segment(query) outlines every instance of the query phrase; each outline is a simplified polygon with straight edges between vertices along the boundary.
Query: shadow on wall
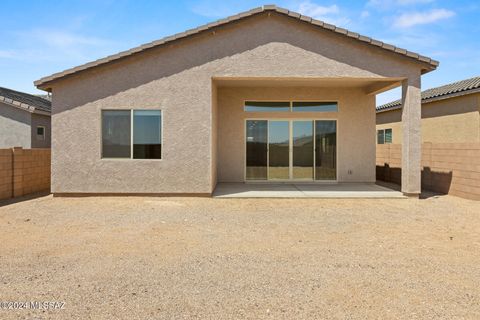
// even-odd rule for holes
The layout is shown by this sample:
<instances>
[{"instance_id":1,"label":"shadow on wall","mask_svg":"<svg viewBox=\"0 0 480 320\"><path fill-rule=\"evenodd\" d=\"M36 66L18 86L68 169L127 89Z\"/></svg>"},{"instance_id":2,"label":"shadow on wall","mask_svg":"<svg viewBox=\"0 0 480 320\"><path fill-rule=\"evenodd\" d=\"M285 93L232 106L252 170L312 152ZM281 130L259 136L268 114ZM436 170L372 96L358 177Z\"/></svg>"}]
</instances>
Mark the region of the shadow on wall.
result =
<instances>
[{"instance_id":1,"label":"shadow on wall","mask_svg":"<svg viewBox=\"0 0 480 320\"><path fill-rule=\"evenodd\" d=\"M407 71L399 67L404 60L397 58L398 64L393 62L395 58L383 58L388 54L379 48L372 48L369 44L357 43L345 37L320 28L314 29L308 22L292 24L293 18L272 14L262 13L230 24L222 28L204 31L194 36L149 49L103 65L95 69L69 76L60 87L67 86L69 90L68 101L57 101L55 108L55 114L132 89L160 79L176 75L203 65L227 58L232 59L212 68L210 76L238 74L238 70L247 75L249 71L255 72L255 76L277 75L271 70L283 70L287 61L293 65L290 70L300 70L312 76L318 75L320 70L325 70L325 61L317 58L321 56L336 62L335 71L342 64L349 67L388 77L403 77ZM264 50L273 57L269 60L270 66L265 65L263 56L258 56L258 61L252 61L256 56L252 54L252 59L239 59L239 55L272 43L278 44L286 44L293 48L290 53L295 55L295 60L272 47ZM263 62L263 71L251 66ZM171 90L179 90L179 96L183 93L178 87ZM372 50L366 55L365 50ZM229 66L236 66L231 71ZM203 85L200 80L198 85Z\"/></svg>"},{"instance_id":2,"label":"shadow on wall","mask_svg":"<svg viewBox=\"0 0 480 320\"><path fill-rule=\"evenodd\" d=\"M422 189L430 190L438 193L447 194L449 193L452 181L452 171L446 172L439 172L433 171L428 167L424 167L422 171Z\"/></svg>"},{"instance_id":3,"label":"shadow on wall","mask_svg":"<svg viewBox=\"0 0 480 320\"><path fill-rule=\"evenodd\" d=\"M421 175L422 190L432 191L436 193L447 194L449 193L452 181L452 171L448 172L439 172L433 171L428 167L423 167ZM401 168L391 167L386 163L382 166L376 166L376 179L382 181L389 182L401 185Z\"/></svg>"}]
</instances>

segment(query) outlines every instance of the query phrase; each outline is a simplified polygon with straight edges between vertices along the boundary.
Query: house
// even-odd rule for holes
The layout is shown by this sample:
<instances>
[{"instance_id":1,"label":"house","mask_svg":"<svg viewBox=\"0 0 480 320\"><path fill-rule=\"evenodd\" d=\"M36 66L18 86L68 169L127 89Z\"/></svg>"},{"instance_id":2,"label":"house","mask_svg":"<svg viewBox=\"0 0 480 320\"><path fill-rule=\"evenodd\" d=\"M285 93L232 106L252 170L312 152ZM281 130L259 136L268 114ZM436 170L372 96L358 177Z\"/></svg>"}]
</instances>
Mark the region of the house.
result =
<instances>
[{"instance_id":1,"label":"house","mask_svg":"<svg viewBox=\"0 0 480 320\"><path fill-rule=\"evenodd\" d=\"M422 132L422 142L443 143L461 143L480 142L480 77L476 77L423 91L421 96L422 98L421 122ZM401 144L403 140L402 135L402 118L401 101L397 100L377 107L377 144L388 143Z\"/></svg>"},{"instance_id":2,"label":"house","mask_svg":"<svg viewBox=\"0 0 480 320\"><path fill-rule=\"evenodd\" d=\"M403 97L404 145L404 164L402 191L411 197L420 194L420 105L421 75L436 69L438 61L272 5L267 5L45 77L34 82L38 88L52 93L52 192L57 195L82 194L182 194L211 195L218 182L287 182L298 181L316 183L375 182L375 94L402 85Z\"/></svg>"},{"instance_id":3,"label":"house","mask_svg":"<svg viewBox=\"0 0 480 320\"><path fill-rule=\"evenodd\" d=\"M50 124L51 120L51 102L47 99L37 96L1 87L0 88L0 148L10 148L14 147L33 148L50 148L51 132Z\"/></svg>"}]
</instances>

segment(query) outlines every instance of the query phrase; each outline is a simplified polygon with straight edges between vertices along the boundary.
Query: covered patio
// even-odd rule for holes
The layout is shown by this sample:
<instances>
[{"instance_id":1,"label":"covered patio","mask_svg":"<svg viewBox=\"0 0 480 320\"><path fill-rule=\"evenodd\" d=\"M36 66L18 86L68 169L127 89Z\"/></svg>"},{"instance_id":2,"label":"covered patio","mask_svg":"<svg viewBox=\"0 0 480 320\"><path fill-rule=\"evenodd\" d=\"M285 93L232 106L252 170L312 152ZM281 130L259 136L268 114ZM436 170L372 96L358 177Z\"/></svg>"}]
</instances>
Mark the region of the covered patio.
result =
<instances>
[{"instance_id":1,"label":"covered patio","mask_svg":"<svg viewBox=\"0 0 480 320\"><path fill-rule=\"evenodd\" d=\"M391 198L406 199L402 192L394 189L395 185L368 183L327 183L323 184L293 183L219 183L213 194L213 198L385 198Z\"/></svg>"},{"instance_id":2,"label":"covered patio","mask_svg":"<svg viewBox=\"0 0 480 320\"><path fill-rule=\"evenodd\" d=\"M213 137L214 197L301 197L324 198L393 198L408 196L418 197L420 193L419 183L420 175L418 153L419 129L417 125L419 105L419 75L414 79L418 82L412 86L409 79L394 77L369 78L353 77L339 79L331 77L327 78L303 77L292 78L278 77L265 78L219 77L213 79ZM407 129L404 139L411 142L402 151L406 170L402 182L402 190L394 190L375 184L375 152L376 146L375 123L375 98L377 94L398 86L402 87L404 110L403 122ZM412 116L408 112L412 107L415 111Z\"/></svg>"}]
</instances>

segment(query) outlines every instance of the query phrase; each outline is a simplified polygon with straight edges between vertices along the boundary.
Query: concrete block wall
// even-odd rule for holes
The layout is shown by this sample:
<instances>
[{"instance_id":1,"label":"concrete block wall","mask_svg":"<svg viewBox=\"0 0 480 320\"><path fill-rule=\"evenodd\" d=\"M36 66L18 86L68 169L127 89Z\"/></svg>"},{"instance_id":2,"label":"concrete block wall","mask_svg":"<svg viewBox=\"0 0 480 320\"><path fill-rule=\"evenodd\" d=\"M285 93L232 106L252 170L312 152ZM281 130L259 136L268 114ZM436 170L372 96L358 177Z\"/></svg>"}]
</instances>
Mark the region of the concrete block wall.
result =
<instances>
[{"instance_id":1,"label":"concrete block wall","mask_svg":"<svg viewBox=\"0 0 480 320\"><path fill-rule=\"evenodd\" d=\"M50 149L23 149L19 147L8 149L0 149L0 199L6 199L14 197L19 197L28 194L50 190L51 160L51 153Z\"/></svg>"},{"instance_id":2,"label":"concrete block wall","mask_svg":"<svg viewBox=\"0 0 480 320\"><path fill-rule=\"evenodd\" d=\"M423 143L422 148L422 188L428 190L457 196L474 200L480 200L480 143ZM377 179L390 182L401 183L401 145L389 144L384 145L377 145L377 156L376 160L377 170Z\"/></svg>"},{"instance_id":3,"label":"concrete block wall","mask_svg":"<svg viewBox=\"0 0 480 320\"><path fill-rule=\"evenodd\" d=\"M376 154L376 174L377 180L379 180L401 184L401 156L402 152L401 145L395 144L385 144L383 145L377 145Z\"/></svg>"},{"instance_id":4,"label":"concrete block wall","mask_svg":"<svg viewBox=\"0 0 480 320\"><path fill-rule=\"evenodd\" d=\"M0 149L0 199L5 199L13 197L13 184L12 180L13 174L13 154L12 149Z\"/></svg>"}]
</instances>

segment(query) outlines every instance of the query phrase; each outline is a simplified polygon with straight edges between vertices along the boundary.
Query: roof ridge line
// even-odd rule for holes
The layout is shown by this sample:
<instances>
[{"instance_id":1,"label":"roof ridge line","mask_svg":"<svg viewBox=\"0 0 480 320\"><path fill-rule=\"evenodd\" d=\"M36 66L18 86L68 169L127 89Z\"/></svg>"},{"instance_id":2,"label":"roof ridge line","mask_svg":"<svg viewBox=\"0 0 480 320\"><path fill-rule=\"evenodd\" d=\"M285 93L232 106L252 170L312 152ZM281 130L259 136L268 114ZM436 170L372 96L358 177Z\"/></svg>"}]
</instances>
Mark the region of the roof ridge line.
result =
<instances>
[{"instance_id":1,"label":"roof ridge line","mask_svg":"<svg viewBox=\"0 0 480 320\"><path fill-rule=\"evenodd\" d=\"M435 69L440 63L433 59L411 51L371 38L325 22L275 5L268 4L258 7L221 19L178 33L148 43L142 44L133 48L102 58L74 67L58 72L34 81L34 85L40 88L45 84L73 74L123 58L127 57L145 50L187 37L214 28L257 14L268 11L276 12L325 29L380 48L395 53L411 58L430 65L431 69Z\"/></svg>"}]
</instances>

